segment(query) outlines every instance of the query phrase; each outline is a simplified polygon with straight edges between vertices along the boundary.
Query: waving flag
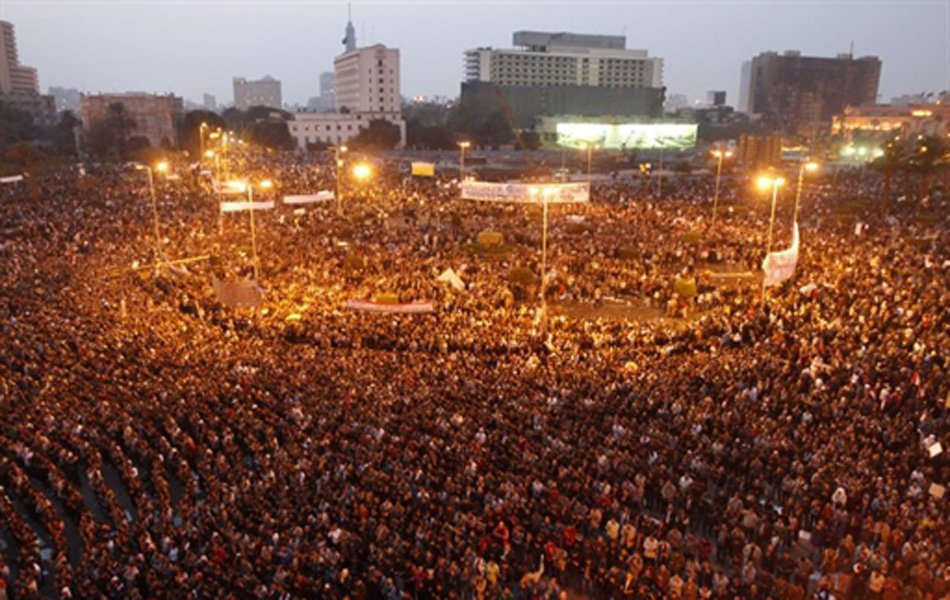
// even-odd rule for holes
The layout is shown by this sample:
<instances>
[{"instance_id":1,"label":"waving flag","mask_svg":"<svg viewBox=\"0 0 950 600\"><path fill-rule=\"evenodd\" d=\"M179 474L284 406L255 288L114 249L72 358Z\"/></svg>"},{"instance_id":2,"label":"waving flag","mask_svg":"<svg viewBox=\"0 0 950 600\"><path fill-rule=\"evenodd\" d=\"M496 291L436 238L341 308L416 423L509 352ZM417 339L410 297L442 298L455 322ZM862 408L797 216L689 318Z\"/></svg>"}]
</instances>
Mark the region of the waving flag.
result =
<instances>
[{"instance_id":1,"label":"waving flag","mask_svg":"<svg viewBox=\"0 0 950 600\"><path fill-rule=\"evenodd\" d=\"M791 246L784 250L776 252L770 252L763 261L762 267L764 272L764 286L770 286L784 282L792 277L796 268L799 255L799 248L800 242L798 225L796 221L793 226L793 237Z\"/></svg>"}]
</instances>

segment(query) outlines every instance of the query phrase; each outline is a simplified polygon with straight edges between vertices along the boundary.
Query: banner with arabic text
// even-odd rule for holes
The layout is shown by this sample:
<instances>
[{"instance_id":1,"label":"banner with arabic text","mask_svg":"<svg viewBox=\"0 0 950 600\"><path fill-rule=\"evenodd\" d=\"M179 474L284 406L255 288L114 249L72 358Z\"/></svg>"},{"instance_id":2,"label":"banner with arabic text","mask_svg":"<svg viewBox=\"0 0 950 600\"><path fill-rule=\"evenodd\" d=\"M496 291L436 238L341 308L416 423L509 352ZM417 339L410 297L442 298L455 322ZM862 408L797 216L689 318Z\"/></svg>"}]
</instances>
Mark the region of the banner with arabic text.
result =
<instances>
[{"instance_id":1,"label":"banner with arabic text","mask_svg":"<svg viewBox=\"0 0 950 600\"><path fill-rule=\"evenodd\" d=\"M585 203L590 201L590 182L558 183L501 183L470 181L463 181L461 185L461 198L479 201L522 203L541 203L545 200L549 203Z\"/></svg>"}]
</instances>

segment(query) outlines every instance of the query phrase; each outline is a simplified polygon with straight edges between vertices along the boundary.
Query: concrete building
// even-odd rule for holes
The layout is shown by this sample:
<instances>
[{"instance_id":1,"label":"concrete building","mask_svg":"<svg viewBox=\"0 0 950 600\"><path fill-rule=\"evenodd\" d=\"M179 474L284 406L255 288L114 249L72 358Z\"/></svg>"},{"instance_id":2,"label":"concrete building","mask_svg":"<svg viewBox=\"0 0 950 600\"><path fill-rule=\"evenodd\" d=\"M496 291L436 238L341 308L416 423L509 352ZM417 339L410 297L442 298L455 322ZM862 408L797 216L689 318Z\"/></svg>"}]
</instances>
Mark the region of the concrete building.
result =
<instances>
[{"instance_id":1,"label":"concrete building","mask_svg":"<svg viewBox=\"0 0 950 600\"><path fill-rule=\"evenodd\" d=\"M301 149L306 149L309 144L317 144L338 145L346 143L369 126L371 121L377 119L385 120L399 127L401 140L399 147L404 146L406 137L406 123L402 118L394 117L390 112L382 113L363 112L358 113L319 112L297 112L288 124L288 128L296 146Z\"/></svg>"},{"instance_id":2,"label":"concrete building","mask_svg":"<svg viewBox=\"0 0 950 600\"><path fill-rule=\"evenodd\" d=\"M249 80L237 77L233 78L234 107L240 110L246 110L253 106L262 106L280 109L282 104L281 82L269 76L266 76L259 80Z\"/></svg>"},{"instance_id":3,"label":"concrete building","mask_svg":"<svg viewBox=\"0 0 950 600\"><path fill-rule=\"evenodd\" d=\"M662 59L648 56L647 50L625 49L625 36L613 36L520 31L513 34L514 49L478 48L465 52L465 81L470 82L486 82L506 86L587 86L617 88L662 87Z\"/></svg>"},{"instance_id":4,"label":"concrete building","mask_svg":"<svg viewBox=\"0 0 950 600\"><path fill-rule=\"evenodd\" d=\"M307 106L309 110L325 112L334 110L336 106L334 72L325 72L320 75L319 81L320 95L309 99Z\"/></svg>"},{"instance_id":5,"label":"concrete building","mask_svg":"<svg viewBox=\"0 0 950 600\"><path fill-rule=\"evenodd\" d=\"M48 92L54 99L56 110L59 111L69 110L74 112L78 116L80 109L80 97L81 93L78 89L58 87L49 87Z\"/></svg>"},{"instance_id":6,"label":"concrete building","mask_svg":"<svg viewBox=\"0 0 950 600\"><path fill-rule=\"evenodd\" d=\"M714 107L718 107L726 105L726 91L711 90L707 92L707 98L706 102L707 106Z\"/></svg>"},{"instance_id":7,"label":"concrete building","mask_svg":"<svg viewBox=\"0 0 950 600\"><path fill-rule=\"evenodd\" d=\"M217 105L216 98L213 94L204 93L203 96L203 101L202 105L204 110L215 112L217 111Z\"/></svg>"},{"instance_id":8,"label":"concrete building","mask_svg":"<svg viewBox=\"0 0 950 600\"><path fill-rule=\"evenodd\" d=\"M184 103L182 98L170 94L164 95L137 93L115 94L81 95L81 114L84 131L88 133L95 122L107 119L109 115L109 107L115 103L123 104L128 115L135 123L130 137L146 137L152 147L178 146L178 128L184 117Z\"/></svg>"},{"instance_id":9,"label":"concrete building","mask_svg":"<svg viewBox=\"0 0 950 600\"><path fill-rule=\"evenodd\" d=\"M841 54L834 58L802 56L798 51L789 51L781 55L775 52L766 52L752 58L747 89L748 99L748 112L759 115L765 124L784 131L794 131L801 128L821 128L830 124L834 115L840 114L846 106L859 106L876 102L882 62L876 57L868 56L855 59L851 54Z\"/></svg>"},{"instance_id":10,"label":"concrete building","mask_svg":"<svg viewBox=\"0 0 950 600\"><path fill-rule=\"evenodd\" d=\"M737 108L739 112L748 113L749 103L749 86L751 78L751 73L752 61L744 61L741 68L740 75L740 83Z\"/></svg>"},{"instance_id":11,"label":"concrete building","mask_svg":"<svg viewBox=\"0 0 950 600\"><path fill-rule=\"evenodd\" d=\"M892 105L877 105L853 107L846 107L842 114L834 117L832 127L832 133L845 135L878 138L890 137L896 134L905 135L932 135L944 137L950 132L950 105L931 103L930 104Z\"/></svg>"},{"instance_id":12,"label":"concrete building","mask_svg":"<svg viewBox=\"0 0 950 600\"><path fill-rule=\"evenodd\" d=\"M388 113L398 118L401 108L400 81L400 58L398 49L388 48L381 44L368 47L349 50L334 59L334 79L336 106L338 111Z\"/></svg>"},{"instance_id":13,"label":"concrete building","mask_svg":"<svg viewBox=\"0 0 950 600\"><path fill-rule=\"evenodd\" d=\"M0 100L16 108L30 113L35 124L46 126L54 124L56 120L55 101L52 96L41 96L36 68L20 65L13 23L0 20Z\"/></svg>"}]
</instances>

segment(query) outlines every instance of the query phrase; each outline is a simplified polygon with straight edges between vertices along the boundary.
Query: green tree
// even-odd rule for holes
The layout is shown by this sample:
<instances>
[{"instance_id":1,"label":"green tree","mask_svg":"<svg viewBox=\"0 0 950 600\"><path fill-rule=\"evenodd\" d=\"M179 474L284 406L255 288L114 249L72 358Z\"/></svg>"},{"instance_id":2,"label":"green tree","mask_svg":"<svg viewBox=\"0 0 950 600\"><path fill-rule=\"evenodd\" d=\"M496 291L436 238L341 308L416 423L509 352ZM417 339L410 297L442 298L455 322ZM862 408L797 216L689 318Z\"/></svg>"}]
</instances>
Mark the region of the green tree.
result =
<instances>
[{"instance_id":1,"label":"green tree","mask_svg":"<svg viewBox=\"0 0 950 600\"><path fill-rule=\"evenodd\" d=\"M415 119L409 119L406 124L407 146L429 149L450 150L455 148L455 141L451 131L446 125L425 125L422 121Z\"/></svg>"},{"instance_id":2,"label":"green tree","mask_svg":"<svg viewBox=\"0 0 950 600\"><path fill-rule=\"evenodd\" d=\"M65 110L60 113L55 132L55 140L57 149L60 153L78 157L77 136L81 122L71 110Z\"/></svg>"},{"instance_id":3,"label":"green tree","mask_svg":"<svg viewBox=\"0 0 950 600\"><path fill-rule=\"evenodd\" d=\"M122 102L115 102L108 106L105 122L117 154L121 159L125 159L127 155L129 137L137 125L135 121L128 113L126 108Z\"/></svg>"},{"instance_id":4,"label":"green tree","mask_svg":"<svg viewBox=\"0 0 950 600\"><path fill-rule=\"evenodd\" d=\"M357 149L375 151L383 151L391 149L397 145L401 139L401 133L399 127L383 119L372 119L367 128L360 131L359 134L350 141L350 145Z\"/></svg>"},{"instance_id":5,"label":"green tree","mask_svg":"<svg viewBox=\"0 0 950 600\"><path fill-rule=\"evenodd\" d=\"M218 129L226 129L227 125L224 119L216 113L204 110L194 110L185 114L179 134L182 149L188 151L190 155L196 156L200 153L201 145L199 136L201 131L201 126L204 122L207 126L204 132L206 142L210 133Z\"/></svg>"},{"instance_id":6,"label":"green tree","mask_svg":"<svg viewBox=\"0 0 950 600\"><path fill-rule=\"evenodd\" d=\"M908 161L908 168L920 176L919 198L923 198L928 194L933 174L937 164L941 161L945 153L945 145L941 137L929 135L918 137L910 151Z\"/></svg>"},{"instance_id":7,"label":"green tree","mask_svg":"<svg viewBox=\"0 0 950 600\"><path fill-rule=\"evenodd\" d=\"M291 136L286 122L279 119L268 119L256 122L251 129L251 141L266 147L274 149L289 149L293 147L293 140Z\"/></svg>"},{"instance_id":8,"label":"green tree","mask_svg":"<svg viewBox=\"0 0 950 600\"><path fill-rule=\"evenodd\" d=\"M10 104L0 101L0 147L4 147L19 142L34 139L36 132L32 115L29 112L21 110Z\"/></svg>"},{"instance_id":9,"label":"green tree","mask_svg":"<svg viewBox=\"0 0 950 600\"><path fill-rule=\"evenodd\" d=\"M500 111L496 111L478 123L474 129L473 136L477 144L481 146L490 146L496 148L501 145L514 143L514 135L506 118Z\"/></svg>"},{"instance_id":10,"label":"green tree","mask_svg":"<svg viewBox=\"0 0 950 600\"><path fill-rule=\"evenodd\" d=\"M886 216L889 211L892 183L894 174L905 167L905 156L904 147L900 144L898 139L893 139L884 144L883 149L883 155L874 161L874 166L880 170L883 174L882 195L882 213Z\"/></svg>"}]
</instances>

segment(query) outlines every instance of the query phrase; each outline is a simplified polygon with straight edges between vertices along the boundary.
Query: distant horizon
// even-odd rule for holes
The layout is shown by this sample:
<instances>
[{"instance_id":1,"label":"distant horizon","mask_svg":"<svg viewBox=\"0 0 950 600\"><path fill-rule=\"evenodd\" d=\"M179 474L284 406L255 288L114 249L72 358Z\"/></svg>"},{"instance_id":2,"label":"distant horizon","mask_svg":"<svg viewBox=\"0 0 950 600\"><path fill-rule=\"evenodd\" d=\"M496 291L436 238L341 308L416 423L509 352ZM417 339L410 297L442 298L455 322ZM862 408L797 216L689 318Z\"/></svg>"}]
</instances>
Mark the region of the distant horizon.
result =
<instances>
[{"instance_id":1,"label":"distant horizon","mask_svg":"<svg viewBox=\"0 0 950 600\"><path fill-rule=\"evenodd\" d=\"M950 90L950 3L929 1L812 3L804 1L712 2L707 1L551 3L524 1L507 4L461 0L438 2L374 0L352 5L359 47L380 43L401 50L401 96L458 98L463 76L463 51L479 47L510 48L513 32L524 30L624 36L627 49L642 49L663 60L663 83L669 95L684 94L690 103L703 100L709 90L726 90L728 105L737 106L741 64L762 52L797 50L803 55L833 57L854 47L853 57L877 56L882 63L878 102L886 103L896 96ZM88 93L172 93L200 106L206 93L214 95L218 106L233 104L232 77L257 80L268 74L281 82L284 104L306 106L309 99L319 96L319 74L333 71L333 58L342 52L348 4L315 0L262 0L237 4L211 0L157 0L124 2L109 0L60 0L42 3L10 0L0 2L0 19L14 23L20 62L37 69L42 91L56 86Z\"/></svg>"}]
</instances>

